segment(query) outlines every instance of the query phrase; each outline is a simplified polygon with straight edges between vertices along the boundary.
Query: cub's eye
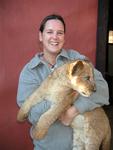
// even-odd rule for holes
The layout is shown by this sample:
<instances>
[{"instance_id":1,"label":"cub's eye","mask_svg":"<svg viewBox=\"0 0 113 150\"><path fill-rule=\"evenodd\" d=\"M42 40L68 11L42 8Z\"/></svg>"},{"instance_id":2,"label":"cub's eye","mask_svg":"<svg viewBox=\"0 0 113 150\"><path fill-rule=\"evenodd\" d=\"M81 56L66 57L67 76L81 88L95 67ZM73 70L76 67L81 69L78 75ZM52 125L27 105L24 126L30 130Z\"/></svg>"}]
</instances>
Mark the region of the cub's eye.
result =
<instances>
[{"instance_id":1,"label":"cub's eye","mask_svg":"<svg viewBox=\"0 0 113 150\"><path fill-rule=\"evenodd\" d=\"M90 76L84 76L84 78L83 76L84 80L90 80Z\"/></svg>"}]
</instances>

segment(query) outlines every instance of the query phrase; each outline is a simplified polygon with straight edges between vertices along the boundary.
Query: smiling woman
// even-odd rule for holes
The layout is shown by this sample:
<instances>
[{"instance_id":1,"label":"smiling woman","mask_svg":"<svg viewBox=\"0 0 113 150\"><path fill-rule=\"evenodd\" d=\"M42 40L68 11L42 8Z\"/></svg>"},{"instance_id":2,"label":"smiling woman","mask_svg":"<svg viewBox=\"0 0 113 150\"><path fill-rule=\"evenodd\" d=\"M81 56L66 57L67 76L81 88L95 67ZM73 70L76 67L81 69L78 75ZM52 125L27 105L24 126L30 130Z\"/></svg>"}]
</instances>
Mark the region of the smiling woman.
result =
<instances>
[{"instance_id":1,"label":"smiling woman","mask_svg":"<svg viewBox=\"0 0 113 150\"><path fill-rule=\"evenodd\" d=\"M62 65L71 60L76 60L78 59L83 60L87 58L83 55L74 50L70 49L71 50L66 50L63 48L65 40L65 34L66 28L65 23L62 17L62 16L56 14L52 14L46 17L45 17L40 26L39 31L39 40L42 44L42 52L35 55L30 62L26 64L22 70L20 75L18 88L17 99L18 106L21 107L25 100L32 94L35 89L39 88L42 82L46 77L52 73L53 69L50 68L52 67L57 68ZM94 70L94 77L96 84L97 89L95 93L91 96L88 98L81 96L80 96L74 104L65 112L61 115L60 119L58 119L54 124L53 123L49 129L48 134L41 140L37 140L33 138L32 134L33 128L40 118L41 115L48 110L51 106L51 105L50 101L45 99L40 103L33 107L30 111L28 117L29 122L33 125L31 129L30 134L33 140L34 148L34 150L39 150L37 149L44 150L71 150L72 148L72 130L69 126L73 119L76 116L80 113L83 113L92 110L97 107L99 107L105 104L109 104L108 99L109 99L108 92L108 87L106 82L103 78L100 72L95 69ZM59 93L59 97L62 96L62 91L60 95ZM85 80L90 78L88 76ZM46 88L43 89L46 90ZM63 70L62 73L63 75Z\"/></svg>"},{"instance_id":2,"label":"smiling woman","mask_svg":"<svg viewBox=\"0 0 113 150\"><path fill-rule=\"evenodd\" d=\"M62 22L60 20L56 19L50 19L52 20L48 20L44 27L45 27L42 33L40 30L39 34L39 38L40 42L42 42L44 54L43 56L45 60L51 64L54 64L55 63L55 59L56 57L60 52L64 44L64 26Z\"/></svg>"}]
</instances>

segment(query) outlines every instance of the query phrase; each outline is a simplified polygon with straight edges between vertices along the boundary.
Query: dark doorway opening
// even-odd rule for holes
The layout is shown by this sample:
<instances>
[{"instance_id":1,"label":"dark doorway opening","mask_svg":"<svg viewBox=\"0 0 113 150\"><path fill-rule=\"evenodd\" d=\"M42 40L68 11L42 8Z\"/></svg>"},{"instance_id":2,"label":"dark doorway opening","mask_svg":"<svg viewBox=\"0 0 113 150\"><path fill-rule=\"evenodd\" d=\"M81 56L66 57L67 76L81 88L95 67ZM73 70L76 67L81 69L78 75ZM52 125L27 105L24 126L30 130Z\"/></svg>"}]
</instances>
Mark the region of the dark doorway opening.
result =
<instances>
[{"instance_id":1,"label":"dark doorway opening","mask_svg":"<svg viewBox=\"0 0 113 150\"><path fill-rule=\"evenodd\" d=\"M109 88L110 100L110 104L113 104L113 68L112 70L113 62L113 43L109 43L108 41L109 31L112 30L113 32L113 0L99 0L98 3L98 16L97 33L97 41L96 58L96 68L101 71L103 75L106 79L108 83Z\"/></svg>"}]
</instances>

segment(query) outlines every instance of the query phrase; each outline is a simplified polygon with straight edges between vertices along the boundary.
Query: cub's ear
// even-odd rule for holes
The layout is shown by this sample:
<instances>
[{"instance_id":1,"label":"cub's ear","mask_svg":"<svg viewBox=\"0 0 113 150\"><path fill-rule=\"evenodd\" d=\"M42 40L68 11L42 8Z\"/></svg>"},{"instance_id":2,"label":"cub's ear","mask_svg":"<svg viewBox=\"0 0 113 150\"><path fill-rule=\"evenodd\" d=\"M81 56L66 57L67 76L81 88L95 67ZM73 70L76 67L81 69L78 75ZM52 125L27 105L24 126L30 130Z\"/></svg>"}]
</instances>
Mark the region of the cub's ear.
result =
<instances>
[{"instance_id":1,"label":"cub's ear","mask_svg":"<svg viewBox=\"0 0 113 150\"><path fill-rule=\"evenodd\" d=\"M78 61L76 61L78 62L74 64L72 68L71 75L73 76L79 73L84 67L84 65L82 61L80 60Z\"/></svg>"}]
</instances>

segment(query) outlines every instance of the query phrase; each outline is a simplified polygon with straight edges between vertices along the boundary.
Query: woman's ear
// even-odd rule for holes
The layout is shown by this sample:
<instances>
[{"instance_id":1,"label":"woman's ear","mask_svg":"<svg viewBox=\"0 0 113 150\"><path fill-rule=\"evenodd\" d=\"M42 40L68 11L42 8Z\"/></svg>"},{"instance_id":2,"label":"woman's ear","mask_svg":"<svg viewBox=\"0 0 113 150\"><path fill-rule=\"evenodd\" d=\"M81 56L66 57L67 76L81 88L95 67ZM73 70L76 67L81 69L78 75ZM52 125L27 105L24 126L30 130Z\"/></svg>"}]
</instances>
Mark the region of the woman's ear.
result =
<instances>
[{"instance_id":1,"label":"woman's ear","mask_svg":"<svg viewBox=\"0 0 113 150\"><path fill-rule=\"evenodd\" d=\"M42 33L43 32L39 31L39 41L42 42Z\"/></svg>"}]
</instances>

